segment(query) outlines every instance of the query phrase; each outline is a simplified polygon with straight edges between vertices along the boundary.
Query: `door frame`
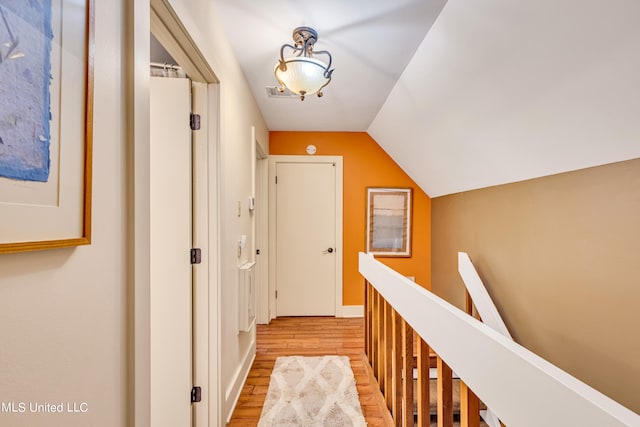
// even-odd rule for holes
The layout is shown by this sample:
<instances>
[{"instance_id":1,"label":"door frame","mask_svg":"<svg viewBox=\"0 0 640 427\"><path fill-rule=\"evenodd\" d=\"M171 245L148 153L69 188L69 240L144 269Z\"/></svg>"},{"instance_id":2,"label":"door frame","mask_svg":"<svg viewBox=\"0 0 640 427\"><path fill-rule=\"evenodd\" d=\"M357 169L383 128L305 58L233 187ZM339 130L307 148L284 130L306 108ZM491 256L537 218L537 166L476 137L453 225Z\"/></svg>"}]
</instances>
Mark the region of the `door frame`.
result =
<instances>
[{"instance_id":1,"label":"door frame","mask_svg":"<svg viewBox=\"0 0 640 427\"><path fill-rule=\"evenodd\" d=\"M202 387L202 401L192 407L192 427L211 426L210 421L218 419L220 413L218 399L220 386L218 378L219 362L219 294L218 277L219 253L217 196L218 192L218 151L217 146L218 106L218 85L199 82L192 82L193 113L201 114L201 129L195 132L192 139L193 197L193 214L192 241L193 247L201 249L202 257L202 264L194 265L192 270L193 280L193 336L193 353L192 370L193 384Z\"/></svg>"},{"instance_id":2,"label":"door frame","mask_svg":"<svg viewBox=\"0 0 640 427\"><path fill-rule=\"evenodd\" d=\"M343 317L343 264L344 260L343 247L343 156L311 156L289 155L270 155L269 159L268 178L269 196L269 290L268 288L270 318L276 318L276 268L277 264L276 239L277 234L276 219L277 211L276 200L276 171L278 163L304 163L308 164L329 163L334 163L336 168L335 193L335 215L336 220L335 231L335 245L336 253L340 255L335 257L336 262L335 275L335 317Z\"/></svg>"},{"instance_id":3,"label":"door frame","mask_svg":"<svg viewBox=\"0 0 640 427\"><path fill-rule=\"evenodd\" d=\"M130 242L128 275L131 285L129 293L128 366L127 389L130 404L127 409L127 426L150 427L151 406L150 361L152 356L150 345L150 252L151 244L149 231L150 211L150 181L149 168L150 132L149 89L150 37L151 31L193 80L207 84L208 155L202 159L200 164L208 173L207 188L208 200L200 200L200 214L208 217L208 233L201 263L208 268L207 283L197 279L194 286L210 289L208 302L196 321L201 330L206 330L204 342L194 343L197 353L196 357L203 368L198 371L202 378L201 386L208 388L208 395L193 410L192 423L196 426L221 425L219 370L219 281L219 176L219 80L167 0L152 0L127 2L127 48L126 53L128 96L126 110L128 136L131 140L129 156L128 217Z\"/></svg>"},{"instance_id":4,"label":"door frame","mask_svg":"<svg viewBox=\"0 0 640 427\"><path fill-rule=\"evenodd\" d=\"M255 204L252 220L253 245L252 252L256 267L255 277L256 281L256 324L268 324L271 319L268 301L268 273L269 269L268 226L268 156L263 150L256 137L255 126L251 129L253 159L252 168L252 182L253 188L252 192ZM258 256L257 250L261 251Z\"/></svg>"}]
</instances>

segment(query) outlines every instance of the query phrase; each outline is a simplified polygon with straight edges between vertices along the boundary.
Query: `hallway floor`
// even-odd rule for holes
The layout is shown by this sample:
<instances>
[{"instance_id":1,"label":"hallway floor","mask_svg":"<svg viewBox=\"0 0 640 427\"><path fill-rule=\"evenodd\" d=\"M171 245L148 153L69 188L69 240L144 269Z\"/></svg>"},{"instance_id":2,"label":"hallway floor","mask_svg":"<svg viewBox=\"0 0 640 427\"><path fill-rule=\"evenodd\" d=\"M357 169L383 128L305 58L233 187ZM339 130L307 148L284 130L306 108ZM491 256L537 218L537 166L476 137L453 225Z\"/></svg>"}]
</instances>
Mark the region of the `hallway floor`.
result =
<instances>
[{"instance_id":1,"label":"hallway floor","mask_svg":"<svg viewBox=\"0 0 640 427\"><path fill-rule=\"evenodd\" d=\"M255 359L228 427L237 427L257 426L269 384L270 375L277 357L282 356L300 355L304 356L341 355L349 356L356 381L357 388L363 413L369 426L387 426L390 418L383 405L377 385L372 383L364 361L363 349L364 341L363 318L350 319L327 317L275 318L270 325L257 325L257 351Z\"/></svg>"}]
</instances>

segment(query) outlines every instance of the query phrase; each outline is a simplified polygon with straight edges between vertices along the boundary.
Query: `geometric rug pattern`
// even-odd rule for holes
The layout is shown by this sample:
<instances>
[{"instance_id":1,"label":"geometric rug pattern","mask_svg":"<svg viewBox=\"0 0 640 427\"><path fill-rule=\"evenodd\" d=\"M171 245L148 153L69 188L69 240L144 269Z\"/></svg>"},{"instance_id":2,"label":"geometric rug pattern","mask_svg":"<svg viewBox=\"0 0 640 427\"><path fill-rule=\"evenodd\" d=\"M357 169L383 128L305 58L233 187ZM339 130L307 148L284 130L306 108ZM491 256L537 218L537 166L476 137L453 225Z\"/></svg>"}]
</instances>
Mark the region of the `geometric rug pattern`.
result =
<instances>
[{"instance_id":1,"label":"geometric rug pattern","mask_svg":"<svg viewBox=\"0 0 640 427\"><path fill-rule=\"evenodd\" d=\"M349 357L332 355L311 357L296 356L278 357L271 375L269 386L258 427L337 427L348 426L361 427L366 425L359 402L354 376L350 366Z\"/></svg>"}]
</instances>

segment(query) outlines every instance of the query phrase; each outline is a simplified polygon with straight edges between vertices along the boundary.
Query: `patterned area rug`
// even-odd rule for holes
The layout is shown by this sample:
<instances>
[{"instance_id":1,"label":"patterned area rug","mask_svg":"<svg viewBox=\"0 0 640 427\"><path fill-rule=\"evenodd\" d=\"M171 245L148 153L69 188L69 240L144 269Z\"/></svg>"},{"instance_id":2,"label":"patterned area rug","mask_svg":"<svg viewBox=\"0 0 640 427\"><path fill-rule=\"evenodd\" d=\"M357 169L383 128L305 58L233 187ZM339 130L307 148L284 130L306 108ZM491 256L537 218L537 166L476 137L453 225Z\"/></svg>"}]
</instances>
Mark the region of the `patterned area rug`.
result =
<instances>
[{"instance_id":1,"label":"patterned area rug","mask_svg":"<svg viewBox=\"0 0 640 427\"><path fill-rule=\"evenodd\" d=\"M359 402L353 373L347 356L328 356L312 357L291 356L277 358L275 363L258 427L318 427L367 426Z\"/></svg>"}]
</instances>

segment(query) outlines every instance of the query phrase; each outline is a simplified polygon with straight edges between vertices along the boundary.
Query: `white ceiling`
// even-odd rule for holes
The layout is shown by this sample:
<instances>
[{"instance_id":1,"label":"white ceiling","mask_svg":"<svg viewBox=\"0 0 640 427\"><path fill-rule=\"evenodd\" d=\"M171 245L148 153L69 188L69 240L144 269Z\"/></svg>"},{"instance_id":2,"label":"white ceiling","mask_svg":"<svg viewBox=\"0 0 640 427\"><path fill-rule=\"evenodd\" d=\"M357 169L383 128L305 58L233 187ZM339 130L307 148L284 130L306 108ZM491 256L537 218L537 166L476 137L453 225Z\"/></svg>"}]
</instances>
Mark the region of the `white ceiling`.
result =
<instances>
[{"instance_id":1,"label":"white ceiling","mask_svg":"<svg viewBox=\"0 0 640 427\"><path fill-rule=\"evenodd\" d=\"M636 0L541 0L531 1L493 0L449 0L443 8L444 0L300 1L215 0L231 42L270 130L367 131L419 185L432 197L640 157L640 3ZM264 87L275 85L273 70L281 44L290 42L292 28L303 25L315 27L319 33L317 48L333 52L336 72L322 99L310 97L302 103L295 99L268 99Z\"/></svg>"},{"instance_id":2,"label":"white ceiling","mask_svg":"<svg viewBox=\"0 0 640 427\"><path fill-rule=\"evenodd\" d=\"M214 6L220 16L233 48L270 130L289 130L366 131L440 11L445 0L260 0L215 0ZM282 44L292 43L292 30L300 26L311 26L319 32L315 50L329 50L333 56L334 72L332 82L325 88L323 99L311 96L302 101L296 98L280 99L268 98L265 87L277 85L273 72Z\"/></svg>"},{"instance_id":3,"label":"white ceiling","mask_svg":"<svg viewBox=\"0 0 640 427\"><path fill-rule=\"evenodd\" d=\"M369 133L429 195L433 197L640 157L640 2L632 0L547 0L525 1L491 0L449 0L370 128Z\"/></svg>"}]
</instances>

